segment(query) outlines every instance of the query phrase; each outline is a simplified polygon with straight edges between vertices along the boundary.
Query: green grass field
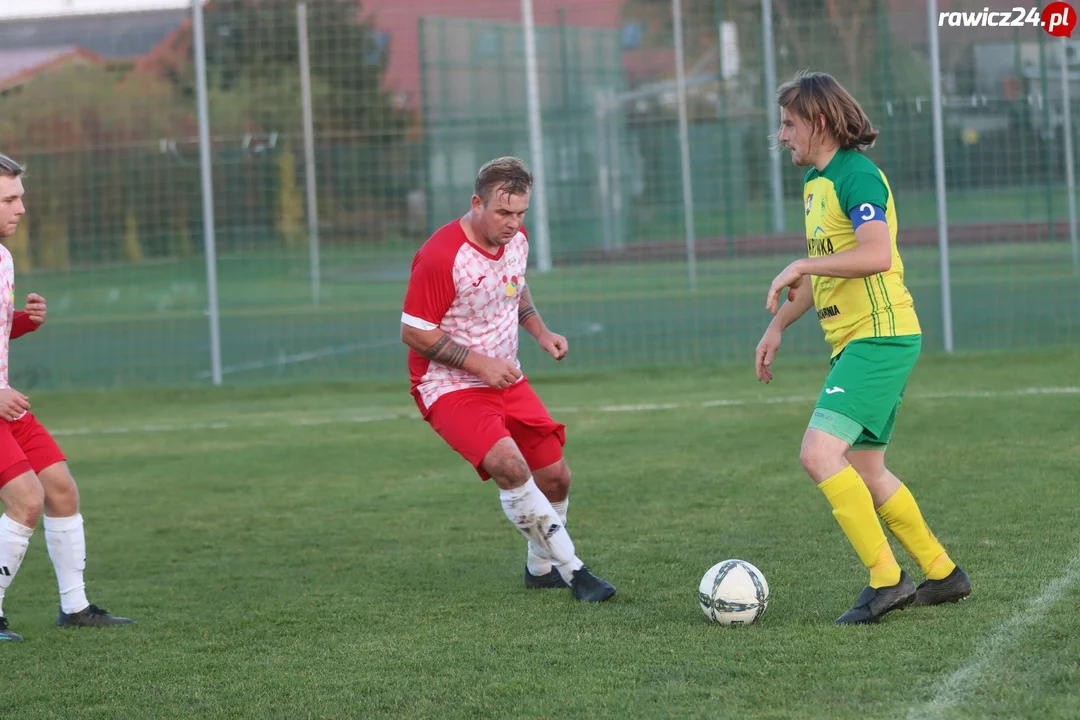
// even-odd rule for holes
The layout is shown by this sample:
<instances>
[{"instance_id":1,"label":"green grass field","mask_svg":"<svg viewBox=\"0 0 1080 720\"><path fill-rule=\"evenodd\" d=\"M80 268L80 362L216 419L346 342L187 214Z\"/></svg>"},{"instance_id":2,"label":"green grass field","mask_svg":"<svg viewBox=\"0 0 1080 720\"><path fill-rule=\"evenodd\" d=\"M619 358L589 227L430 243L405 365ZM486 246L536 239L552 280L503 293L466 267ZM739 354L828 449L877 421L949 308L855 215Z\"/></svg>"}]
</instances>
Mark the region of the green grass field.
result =
<instances>
[{"instance_id":1,"label":"green grass field","mask_svg":"<svg viewBox=\"0 0 1080 720\"><path fill-rule=\"evenodd\" d=\"M1024 187L984 188L968 190L949 189L947 208L950 224L1007 222L1046 223L1049 218L1064 219L1067 213L1067 191L1063 185L1049 190L1040 181ZM733 207L710 210L698 209L695 215L695 229L700 236L724 237L770 233L774 227L771 203L761 200L751 200ZM660 207L647 205L638 209L639 223L634 232L634 239L641 242L664 241L683 237L683 210L681 204ZM908 190L900 188L897 192L901 248L905 229L922 226L936 226L938 215L935 192ZM801 204L797 196L784 203L784 228L797 232L803 227L804 217ZM1054 239L1067 241L1067 236Z\"/></svg>"},{"instance_id":2,"label":"green grass field","mask_svg":"<svg viewBox=\"0 0 1080 720\"><path fill-rule=\"evenodd\" d=\"M773 386L759 385L747 362L603 373L570 372L534 382L538 391L568 428L567 457L574 471L568 526L585 561L619 587L613 602L582 606L565 591L527 591L520 585L526 545L504 518L495 493L416 416L403 380L107 392L30 393L35 411L61 440L80 483L88 536L88 588L91 600L139 622L110 632L55 629L56 587L40 527L3 608L26 642L2 647L5 675L0 704L12 718L245 717L492 717L1065 718L1080 715L1080 532L1076 524L1078 350L1072 349L924 356L911 380L889 464L911 487L934 531L973 578L974 595L959 605L897 612L875 627L836 627L832 620L850 605L867 578L820 495L798 465L798 444L828 363L781 356ZM729 629L707 623L696 602L697 583L708 566L733 556L761 567L771 585L771 608L756 626ZM906 569L918 572L893 543Z\"/></svg>"},{"instance_id":3,"label":"green grass field","mask_svg":"<svg viewBox=\"0 0 1080 720\"><path fill-rule=\"evenodd\" d=\"M390 247L328 248L323 253L322 304L312 306L306 254L258 252L222 256L218 265L223 367L227 383L397 378L402 372L405 351L398 338L400 314L413 247L401 244ZM763 299L773 276L801 251L794 247L784 256L702 260L698 263L695 290L689 290L686 262L558 266L548 274L530 273L533 295L549 326L571 338L573 357L559 372L747 359L769 319ZM183 386L209 383L210 347L204 262L199 258L168 263L20 276L16 293L39 292L50 301L50 319L44 330L16 341L12 363L12 385L22 390L99 387ZM1068 242L957 246L950 255L955 347L960 350L999 349L1070 345L1080 341L1080 277L1073 272ZM915 297L928 351L942 348L940 283L937 250L914 248L904 251L906 282ZM828 351L812 317L790 331L786 351L812 358ZM530 345L522 355L532 366L541 360Z\"/></svg>"}]
</instances>

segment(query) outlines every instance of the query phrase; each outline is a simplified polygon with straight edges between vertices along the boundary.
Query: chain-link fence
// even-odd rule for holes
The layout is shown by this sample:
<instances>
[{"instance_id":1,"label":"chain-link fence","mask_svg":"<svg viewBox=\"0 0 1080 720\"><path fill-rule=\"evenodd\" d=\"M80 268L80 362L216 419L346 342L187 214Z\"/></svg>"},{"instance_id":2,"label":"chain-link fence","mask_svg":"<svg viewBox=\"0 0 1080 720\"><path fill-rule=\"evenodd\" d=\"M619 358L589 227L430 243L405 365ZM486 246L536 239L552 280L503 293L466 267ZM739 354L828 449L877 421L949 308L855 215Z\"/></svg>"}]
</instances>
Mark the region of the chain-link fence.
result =
<instances>
[{"instance_id":1,"label":"chain-link fence","mask_svg":"<svg viewBox=\"0 0 1080 720\"><path fill-rule=\"evenodd\" d=\"M106 386L210 382L211 312L220 320L220 370L225 381L403 376L405 359L397 328L411 256L432 230L465 212L478 165L504 153L532 160L524 30L518 1L310 0L302 13L296 3L214 0L203 7L215 248L216 306L209 301L192 11L182 9L0 21L0 149L27 164L28 216L8 245L16 261L18 293L39 292L50 300L49 325L14 345L13 386ZM943 162L946 181L949 293L942 293L929 20L926 3L890 0L681 0L685 95L676 82L672 0L534 0L536 51L552 270L540 273L534 256L529 280L547 324L570 336L572 356L560 369L748 359L768 319L763 298L774 272L805 251L800 169L770 149L775 84L806 68L830 72L858 97L882 135L869 155L886 173L897 198L900 248L930 350L945 348L943 297L948 297L955 350L1071 344L1080 340L1080 282L1070 221L1064 90L1071 91L1073 119L1080 117L1080 42L1063 41L1030 24L996 28L965 25L986 3L949 2L939 30ZM784 353L827 354L817 324L807 319L792 328ZM533 375L549 369L527 342L523 359ZM680 97L685 97L686 133L680 131Z\"/></svg>"}]
</instances>

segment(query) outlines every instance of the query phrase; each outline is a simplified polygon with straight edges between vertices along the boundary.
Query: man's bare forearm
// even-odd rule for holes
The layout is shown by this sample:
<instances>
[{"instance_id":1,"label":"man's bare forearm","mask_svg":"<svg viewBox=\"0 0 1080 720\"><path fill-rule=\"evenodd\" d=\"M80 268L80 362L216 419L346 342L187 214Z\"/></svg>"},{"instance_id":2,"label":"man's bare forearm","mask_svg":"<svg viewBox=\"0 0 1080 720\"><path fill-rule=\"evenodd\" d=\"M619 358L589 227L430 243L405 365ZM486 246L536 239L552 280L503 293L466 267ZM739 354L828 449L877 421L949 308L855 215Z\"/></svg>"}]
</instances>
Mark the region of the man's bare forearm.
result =
<instances>
[{"instance_id":1,"label":"man's bare forearm","mask_svg":"<svg viewBox=\"0 0 1080 720\"><path fill-rule=\"evenodd\" d=\"M802 316L814 306L813 290L811 278L804 276L803 281L797 289L794 300L790 300L782 306L771 323L780 330L783 331Z\"/></svg>"},{"instance_id":2,"label":"man's bare forearm","mask_svg":"<svg viewBox=\"0 0 1080 720\"><path fill-rule=\"evenodd\" d=\"M420 351L423 356L431 360L450 367L463 368L470 353L468 349L452 341L449 335L444 334L428 347Z\"/></svg>"},{"instance_id":3,"label":"man's bare forearm","mask_svg":"<svg viewBox=\"0 0 1080 720\"><path fill-rule=\"evenodd\" d=\"M518 313L520 326L537 338L546 331L546 327L535 306L532 300L531 293L527 285L525 285L519 299L519 308Z\"/></svg>"},{"instance_id":4,"label":"man's bare forearm","mask_svg":"<svg viewBox=\"0 0 1080 720\"><path fill-rule=\"evenodd\" d=\"M452 340L446 333L439 329L425 331L403 325L402 332L402 340L418 353L428 359L446 366L464 370L476 375L477 363L482 361L483 356L473 352Z\"/></svg>"}]
</instances>

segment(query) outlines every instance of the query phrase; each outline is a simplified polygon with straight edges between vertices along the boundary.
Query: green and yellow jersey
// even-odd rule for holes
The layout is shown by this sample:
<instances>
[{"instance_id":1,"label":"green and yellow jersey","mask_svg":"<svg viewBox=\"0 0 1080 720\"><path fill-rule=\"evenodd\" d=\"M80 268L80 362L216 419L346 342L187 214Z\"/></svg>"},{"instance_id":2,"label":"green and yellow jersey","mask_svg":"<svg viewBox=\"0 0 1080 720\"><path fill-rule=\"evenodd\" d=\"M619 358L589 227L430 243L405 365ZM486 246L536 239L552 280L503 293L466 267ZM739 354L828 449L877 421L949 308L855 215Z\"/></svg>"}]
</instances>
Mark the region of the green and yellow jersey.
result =
<instances>
[{"instance_id":1,"label":"green and yellow jersey","mask_svg":"<svg viewBox=\"0 0 1080 720\"><path fill-rule=\"evenodd\" d=\"M862 338L914 335L921 332L912 297L905 285L903 264L897 246L897 222L895 204L887 179L874 163L856 151L840 149L824 170L810 169L804 180L804 197L808 256L812 258L839 253L857 246L855 230L863 221L884 219L888 225L892 248L892 266L889 271L864 278L842 278L811 276L817 314L835 358L850 341Z\"/></svg>"}]
</instances>

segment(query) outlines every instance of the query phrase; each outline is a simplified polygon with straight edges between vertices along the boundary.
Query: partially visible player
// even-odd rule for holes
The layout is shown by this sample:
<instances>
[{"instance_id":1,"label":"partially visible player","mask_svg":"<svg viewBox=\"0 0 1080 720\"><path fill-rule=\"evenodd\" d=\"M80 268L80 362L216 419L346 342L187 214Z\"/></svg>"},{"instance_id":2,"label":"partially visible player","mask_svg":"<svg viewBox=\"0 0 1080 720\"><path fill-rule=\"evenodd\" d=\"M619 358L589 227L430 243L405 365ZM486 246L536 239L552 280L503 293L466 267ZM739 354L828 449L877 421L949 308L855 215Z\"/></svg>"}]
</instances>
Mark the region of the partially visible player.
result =
<instances>
[{"instance_id":1,"label":"partially visible player","mask_svg":"<svg viewBox=\"0 0 1080 720\"><path fill-rule=\"evenodd\" d=\"M35 329L46 321L47 309L44 297L30 294L23 312L14 311L14 270L12 256L6 247L0 244L0 498L6 511L0 518L0 641L21 641L22 637L11 630L2 609L3 599L20 566L41 513L45 511L44 524L47 548L57 576L61 605L56 625L63 627L102 626L133 623L130 619L115 617L87 600L83 575L86 556L83 520L79 510L79 494L63 454L50 435L31 413L29 399L8 385L8 339ZM24 213L23 168L5 155L0 155L0 238L13 236Z\"/></svg>"},{"instance_id":2,"label":"partially visible player","mask_svg":"<svg viewBox=\"0 0 1080 720\"><path fill-rule=\"evenodd\" d=\"M483 480L495 480L506 516L530 543L524 578L527 588L569 587L575 597L583 601L607 601L615 592L614 586L592 574L578 557L565 527L571 474L562 454L565 426L554 421L523 375L517 358L519 326L528 331L555 360L562 360L569 350L566 338L547 329L533 303L526 277L529 244L523 223L531 195L532 177L521 159L504 157L486 163L477 175L469 213L439 229L415 254L403 308L401 335L407 346L412 393L425 420L456 451L472 464Z\"/></svg>"},{"instance_id":3,"label":"partially visible player","mask_svg":"<svg viewBox=\"0 0 1080 720\"><path fill-rule=\"evenodd\" d=\"M870 580L852 608L837 619L838 624L875 622L888 612L912 604L931 605L963 599L972 592L969 577L952 560L927 526L909 489L885 466L885 454L909 375L921 350L921 330L912 298L904 283L904 269L897 245L897 221L894 197L885 175L862 153L879 135L857 102L830 75L809 72L779 87L777 100L782 110L782 125L776 139L791 151L793 164L811 167L805 176L803 196L808 257L792 263L773 279L765 306L775 316L756 349L756 373L767 384L772 378L772 363L786 328L814 305L832 351L832 366L801 444L800 462L832 505L834 516L870 573ZM878 515L927 577L917 588L899 566L880 525ZM779 297L786 288L788 302L778 309Z\"/></svg>"}]
</instances>

